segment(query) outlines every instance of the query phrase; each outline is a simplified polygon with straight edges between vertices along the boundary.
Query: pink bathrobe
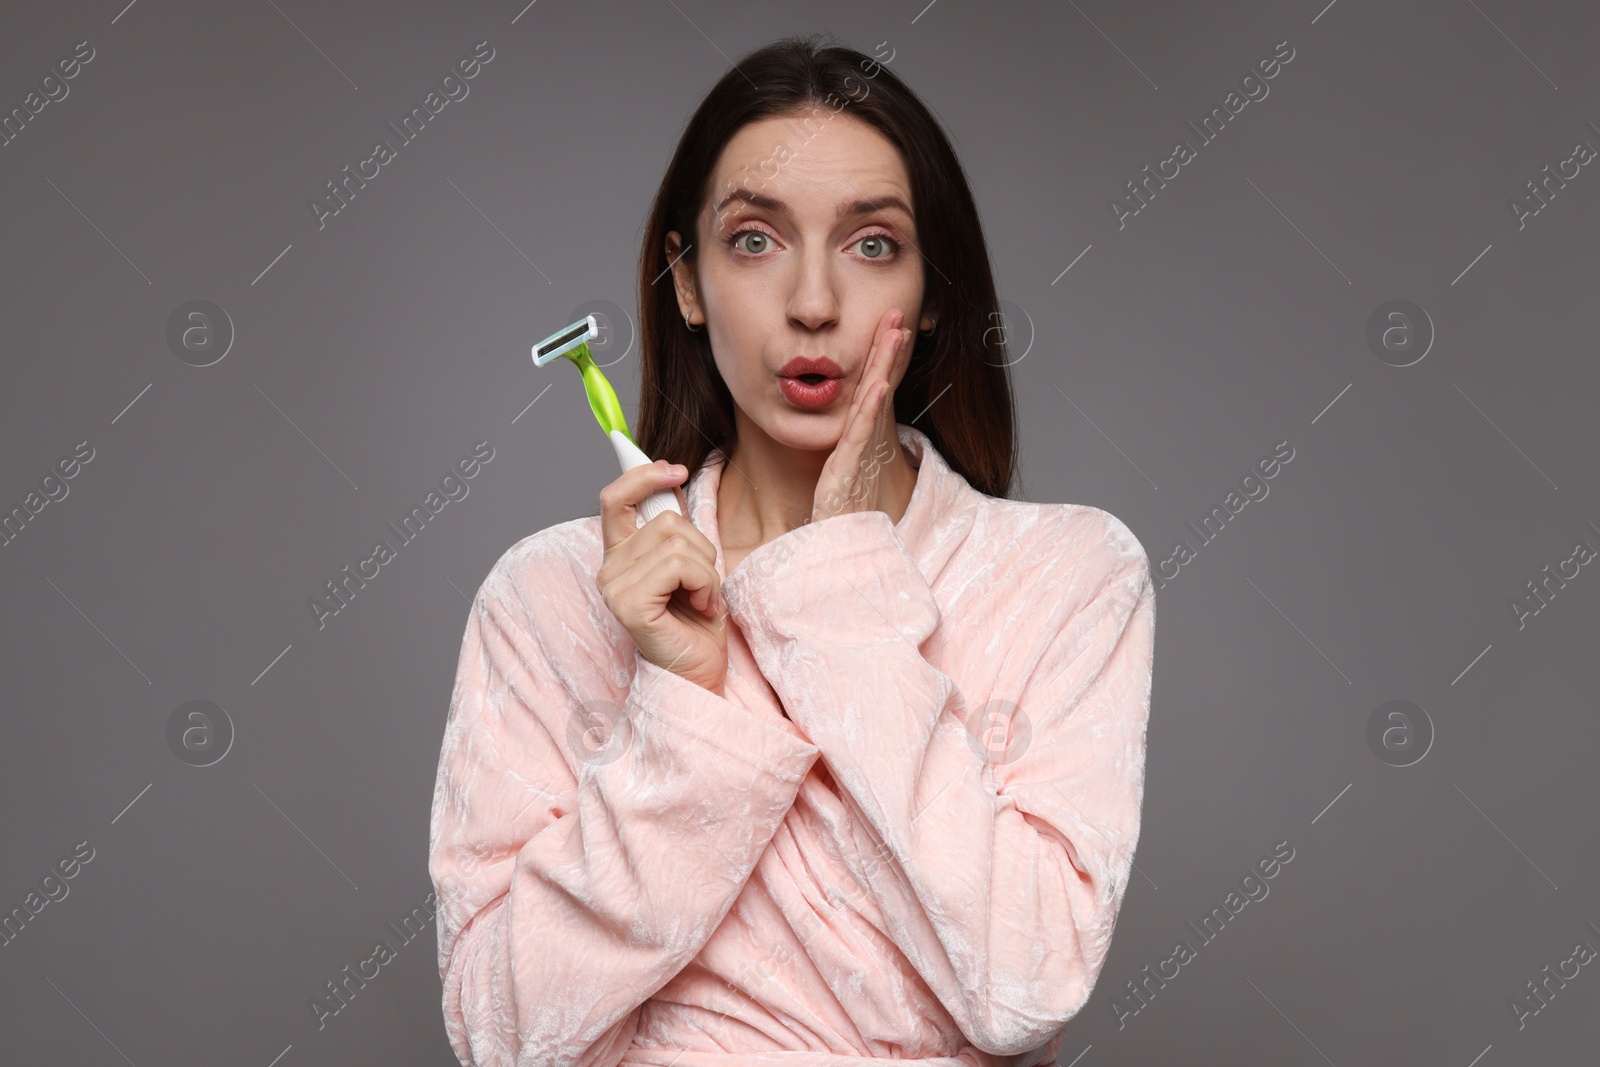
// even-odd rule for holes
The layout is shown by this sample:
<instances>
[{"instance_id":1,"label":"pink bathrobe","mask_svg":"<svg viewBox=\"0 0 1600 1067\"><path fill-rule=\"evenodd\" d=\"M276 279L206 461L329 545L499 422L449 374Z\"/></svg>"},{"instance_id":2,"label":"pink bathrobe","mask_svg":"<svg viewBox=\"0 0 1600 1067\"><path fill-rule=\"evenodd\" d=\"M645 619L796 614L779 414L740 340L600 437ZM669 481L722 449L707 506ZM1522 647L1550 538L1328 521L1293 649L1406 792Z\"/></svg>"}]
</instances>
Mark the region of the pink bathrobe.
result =
<instances>
[{"instance_id":1,"label":"pink bathrobe","mask_svg":"<svg viewBox=\"0 0 1600 1067\"><path fill-rule=\"evenodd\" d=\"M645 660L603 601L595 580L604 552L598 515L561 523L519 541L491 569L470 609L438 767L430 836L446 1031L462 1064L609 1067L848 1067L889 1059L920 1067L1022 1067L1055 1061L1065 1023L1085 1004L1107 955L1140 829L1155 606L1145 551L1122 521L1092 506L1007 501L975 491L913 426L896 426L918 475L902 521L872 509L803 525L755 549L726 575L715 514L723 456L714 451L686 488L690 518L715 546L730 617L725 698Z\"/></svg>"}]
</instances>

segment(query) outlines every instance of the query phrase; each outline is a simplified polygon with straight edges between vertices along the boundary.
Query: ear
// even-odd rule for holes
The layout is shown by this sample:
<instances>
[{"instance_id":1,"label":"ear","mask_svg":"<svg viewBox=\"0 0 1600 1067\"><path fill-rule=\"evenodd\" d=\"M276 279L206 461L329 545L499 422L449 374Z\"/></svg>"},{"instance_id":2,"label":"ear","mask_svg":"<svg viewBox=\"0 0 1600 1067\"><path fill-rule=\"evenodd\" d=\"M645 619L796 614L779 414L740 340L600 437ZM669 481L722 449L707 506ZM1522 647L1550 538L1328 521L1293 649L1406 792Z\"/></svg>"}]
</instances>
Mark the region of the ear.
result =
<instances>
[{"instance_id":1,"label":"ear","mask_svg":"<svg viewBox=\"0 0 1600 1067\"><path fill-rule=\"evenodd\" d=\"M681 314L697 325L705 321L696 290L692 260L684 255L681 237L677 231L668 231L665 241L665 252L670 265Z\"/></svg>"}]
</instances>

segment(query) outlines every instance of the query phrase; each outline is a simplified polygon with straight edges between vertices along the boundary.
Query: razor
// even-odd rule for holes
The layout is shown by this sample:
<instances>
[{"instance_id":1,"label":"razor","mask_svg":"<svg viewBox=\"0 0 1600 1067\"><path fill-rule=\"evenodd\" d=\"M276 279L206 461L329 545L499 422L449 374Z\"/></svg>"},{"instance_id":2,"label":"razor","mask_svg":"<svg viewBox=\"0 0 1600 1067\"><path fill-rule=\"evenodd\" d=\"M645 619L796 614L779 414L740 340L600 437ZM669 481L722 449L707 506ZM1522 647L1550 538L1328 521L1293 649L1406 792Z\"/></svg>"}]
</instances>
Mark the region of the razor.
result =
<instances>
[{"instance_id":1,"label":"razor","mask_svg":"<svg viewBox=\"0 0 1600 1067\"><path fill-rule=\"evenodd\" d=\"M588 342L599 335L596 317L591 313L584 319L558 331L533 347L532 356L536 366L544 366L563 355L579 368L590 406L600 426L608 435L623 471L654 462L637 445L629 432L624 412L615 392L592 358ZM646 523L667 510L683 515L672 486L653 492L639 507L643 519Z\"/></svg>"}]
</instances>

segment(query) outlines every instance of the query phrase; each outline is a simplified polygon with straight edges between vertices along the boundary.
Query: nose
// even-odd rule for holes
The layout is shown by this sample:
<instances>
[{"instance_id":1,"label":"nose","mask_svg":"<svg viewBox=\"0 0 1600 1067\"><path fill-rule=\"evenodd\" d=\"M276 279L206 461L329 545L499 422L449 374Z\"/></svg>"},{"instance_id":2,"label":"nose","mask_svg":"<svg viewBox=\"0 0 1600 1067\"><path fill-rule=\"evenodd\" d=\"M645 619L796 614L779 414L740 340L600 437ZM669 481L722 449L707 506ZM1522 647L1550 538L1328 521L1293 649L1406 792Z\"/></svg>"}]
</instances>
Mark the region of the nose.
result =
<instances>
[{"instance_id":1,"label":"nose","mask_svg":"<svg viewBox=\"0 0 1600 1067\"><path fill-rule=\"evenodd\" d=\"M793 322L808 331L818 331L837 324L839 305L829 254L825 249L813 248L802 253L798 258L798 274L788 307L788 315Z\"/></svg>"}]
</instances>

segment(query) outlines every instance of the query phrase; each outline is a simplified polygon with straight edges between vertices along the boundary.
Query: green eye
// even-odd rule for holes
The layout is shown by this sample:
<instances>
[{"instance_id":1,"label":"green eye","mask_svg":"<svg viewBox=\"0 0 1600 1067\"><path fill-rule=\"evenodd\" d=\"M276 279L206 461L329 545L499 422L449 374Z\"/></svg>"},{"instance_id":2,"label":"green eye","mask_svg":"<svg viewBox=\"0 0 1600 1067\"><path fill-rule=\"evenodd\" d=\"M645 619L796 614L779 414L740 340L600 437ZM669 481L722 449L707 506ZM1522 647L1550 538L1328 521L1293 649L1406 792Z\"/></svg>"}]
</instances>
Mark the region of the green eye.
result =
<instances>
[{"instance_id":1,"label":"green eye","mask_svg":"<svg viewBox=\"0 0 1600 1067\"><path fill-rule=\"evenodd\" d=\"M887 258L898 247L898 243L886 235L880 234L866 236L858 241L857 245L862 246L863 254L866 258L875 260Z\"/></svg>"},{"instance_id":2,"label":"green eye","mask_svg":"<svg viewBox=\"0 0 1600 1067\"><path fill-rule=\"evenodd\" d=\"M768 239L766 235L758 231L745 231L734 239L733 243L735 247L742 251L752 254L758 254L765 250L765 243ZM741 248L738 243L748 238L762 243L754 247L746 246Z\"/></svg>"}]
</instances>

